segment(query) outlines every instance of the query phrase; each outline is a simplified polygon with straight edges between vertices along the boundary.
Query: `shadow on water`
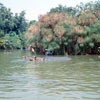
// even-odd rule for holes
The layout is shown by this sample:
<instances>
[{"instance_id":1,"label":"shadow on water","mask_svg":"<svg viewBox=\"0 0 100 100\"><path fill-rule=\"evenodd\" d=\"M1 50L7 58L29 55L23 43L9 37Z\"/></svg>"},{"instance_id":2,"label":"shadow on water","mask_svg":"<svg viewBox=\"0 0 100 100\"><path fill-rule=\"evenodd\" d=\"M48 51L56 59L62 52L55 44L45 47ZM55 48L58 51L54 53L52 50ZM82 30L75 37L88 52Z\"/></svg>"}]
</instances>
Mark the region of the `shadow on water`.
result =
<instances>
[{"instance_id":1,"label":"shadow on water","mask_svg":"<svg viewBox=\"0 0 100 100\"><path fill-rule=\"evenodd\" d=\"M5 53L3 50L1 53L0 51L0 100L100 100L100 61L99 61L97 56L96 55L90 56L70 56L66 57L58 56L51 57L53 56L46 57L45 56L46 60L42 62L35 61L31 62L29 60L25 60L21 59L21 56L25 55L28 56L33 56L29 53L24 51L14 51L9 53Z\"/></svg>"}]
</instances>

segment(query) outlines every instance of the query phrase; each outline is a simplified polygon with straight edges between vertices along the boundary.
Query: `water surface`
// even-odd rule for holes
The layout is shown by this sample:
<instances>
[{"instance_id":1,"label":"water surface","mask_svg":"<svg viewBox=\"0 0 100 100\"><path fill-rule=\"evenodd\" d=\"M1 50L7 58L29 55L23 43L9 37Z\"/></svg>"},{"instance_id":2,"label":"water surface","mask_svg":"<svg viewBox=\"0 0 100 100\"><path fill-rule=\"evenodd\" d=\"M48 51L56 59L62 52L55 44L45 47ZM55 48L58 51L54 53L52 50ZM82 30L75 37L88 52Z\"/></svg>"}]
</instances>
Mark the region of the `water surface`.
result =
<instances>
[{"instance_id":1,"label":"water surface","mask_svg":"<svg viewBox=\"0 0 100 100\"><path fill-rule=\"evenodd\" d=\"M98 56L93 55L91 56L79 56L59 57L46 57L46 61L42 62L29 62L31 61L21 59L21 56L25 55L29 56L33 56L29 53L24 51L13 51L9 52L5 51L1 51L0 54L0 100L100 100L100 61L98 60Z\"/></svg>"}]
</instances>

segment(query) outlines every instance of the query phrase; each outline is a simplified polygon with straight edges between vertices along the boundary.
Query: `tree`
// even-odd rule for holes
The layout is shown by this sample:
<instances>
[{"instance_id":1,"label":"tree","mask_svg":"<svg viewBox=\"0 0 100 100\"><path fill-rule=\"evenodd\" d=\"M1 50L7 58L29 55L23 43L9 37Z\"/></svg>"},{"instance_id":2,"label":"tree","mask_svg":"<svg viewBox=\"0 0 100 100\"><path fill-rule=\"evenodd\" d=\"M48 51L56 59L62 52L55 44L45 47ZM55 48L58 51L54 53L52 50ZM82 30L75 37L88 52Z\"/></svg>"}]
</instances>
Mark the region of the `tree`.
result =
<instances>
[{"instance_id":1,"label":"tree","mask_svg":"<svg viewBox=\"0 0 100 100\"><path fill-rule=\"evenodd\" d=\"M16 13L15 15L12 13L10 9L5 7L4 5L0 3L0 40L4 42L0 42L2 43L0 46L3 46L1 47L5 48L4 37L7 36L6 39L8 37L7 41L9 41L9 47L11 44L11 47L13 43L11 43L10 38L10 34L12 33L16 34L14 38L15 39L16 37L17 41L19 38L19 42L20 40L23 47L25 42L25 36L24 38L25 32L26 31L28 24L27 26L27 22L25 18L25 11L23 11L19 14ZM12 36L11 38L13 38ZM14 42L13 40L12 42ZM17 47L16 45L15 47Z\"/></svg>"},{"instance_id":2,"label":"tree","mask_svg":"<svg viewBox=\"0 0 100 100\"><path fill-rule=\"evenodd\" d=\"M29 44L31 43L34 47L38 48L38 52L43 53L44 53L45 49L49 49L54 51L55 54L63 54L67 53L71 55L77 55L90 53L88 54L94 54L98 53L98 48L100 45L100 9L99 4L100 6L100 2L99 0L95 2L91 2L84 4L82 3L74 8L70 7L66 7L61 5L57 6L59 7L53 8L47 14L39 16L39 20L34 24L29 26L28 30L26 34L27 39Z\"/></svg>"}]
</instances>

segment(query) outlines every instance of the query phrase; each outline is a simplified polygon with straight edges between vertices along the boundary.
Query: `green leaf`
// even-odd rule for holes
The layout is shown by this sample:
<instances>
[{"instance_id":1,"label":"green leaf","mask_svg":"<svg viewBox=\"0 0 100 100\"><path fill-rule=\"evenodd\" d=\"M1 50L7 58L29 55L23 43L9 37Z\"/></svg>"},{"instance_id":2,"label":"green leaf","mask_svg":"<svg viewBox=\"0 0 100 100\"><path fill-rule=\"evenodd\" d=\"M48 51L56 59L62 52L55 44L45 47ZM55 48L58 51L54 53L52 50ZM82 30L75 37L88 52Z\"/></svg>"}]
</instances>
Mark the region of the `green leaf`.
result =
<instances>
[{"instance_id":1,"label":"green leaf","mask_svg":"<svg viewBox=\"0 0 100 100\"><path fill-rule=\"evenodd\" d=\"M68 42L65 42L64 45L67 46L68 44Z\"/></svg>"},{"instance_id":2,"label":"green leaf","mask_svg":"<svg viewBox=\"0 0 100 100\"><path fill-rule=\"evenodd\" d=\"M91 47L94 47L94 43L89 43L90 48Z\"/></svg>"},{"instance_id":3,"label":"green leaf","mask_svg":"<svg viewBox=\"0 0 100 100\"><path fill-rule=\"evenodd\" d=\"M68 42L71 43L72 43L72 39L69 39Z\"/></svg>"},{"instance_id":4,"label":"green leaf","mask_svg":"<svg viewBox=\"0 0 100 100\"><path fill-rule=\"evenodd\" d=\"M80 44L80 47L84 47L84 44Z\"/></svg>"},{"instance_id":5,"label":"green leaf","mask_svg":"<svg viewBox=\"0 0 100 100\"><path fill-rule=\"evenodd\" d=\"M87 37L83 40L85 40L86 43L87 41L87 43L92 41L93 40L89 37Z\"/></svg>"}]
</instances>

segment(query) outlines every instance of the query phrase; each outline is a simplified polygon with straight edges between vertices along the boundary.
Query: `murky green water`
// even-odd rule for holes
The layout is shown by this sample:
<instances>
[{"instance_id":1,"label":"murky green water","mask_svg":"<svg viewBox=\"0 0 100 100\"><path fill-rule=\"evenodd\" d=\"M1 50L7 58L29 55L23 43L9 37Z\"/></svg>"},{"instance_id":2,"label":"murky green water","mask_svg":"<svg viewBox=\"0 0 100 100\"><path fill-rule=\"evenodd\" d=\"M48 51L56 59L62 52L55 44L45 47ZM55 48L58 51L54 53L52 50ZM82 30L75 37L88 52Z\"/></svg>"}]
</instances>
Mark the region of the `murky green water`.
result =
<instances>
[{"instance_id":1,"label":"murky green water","mask_svg":"<svg viewBox=\"0 0 100 100\"><path fill-rule=\"evenodd\" d=\"M22 51L14 51L9 53L2 51L0 53L0 100L100 100L100 62L97 57L98 56L70 56L71 60L59 60L59 58L57 58L58 60L53 61L51 60L43 62L32 62L25 60L21 59L21 56L26 55L30 55L29 53Z\"/></svg>"}]
</instances>

